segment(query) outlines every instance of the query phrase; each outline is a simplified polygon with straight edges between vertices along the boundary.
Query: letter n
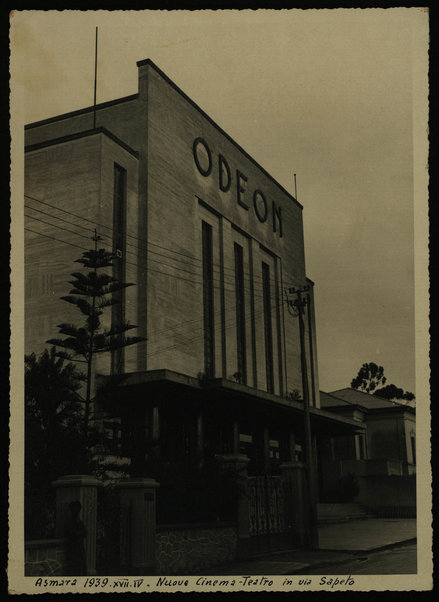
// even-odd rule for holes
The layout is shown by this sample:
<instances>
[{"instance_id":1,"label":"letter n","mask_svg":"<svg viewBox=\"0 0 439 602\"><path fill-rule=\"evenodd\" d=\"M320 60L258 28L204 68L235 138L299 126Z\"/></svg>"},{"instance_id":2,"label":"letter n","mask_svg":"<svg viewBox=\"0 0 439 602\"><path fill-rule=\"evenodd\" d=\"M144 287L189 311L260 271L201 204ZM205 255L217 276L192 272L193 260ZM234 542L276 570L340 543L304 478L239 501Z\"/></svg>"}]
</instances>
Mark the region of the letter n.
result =
<instances>
[{"instance_id":1,"label":"letter n","mask_svg":"<svg viewBox=\"0 0 439 602\"><path fill-rule=\"evenodd\" d=\"M283 236L282 223L281 207L276 207L276 206L273 200L272 204L273 220L273 232L277 232L276 220L278 221L279 231L279 236L281 237Z\"/></svg>"}]
</instances>

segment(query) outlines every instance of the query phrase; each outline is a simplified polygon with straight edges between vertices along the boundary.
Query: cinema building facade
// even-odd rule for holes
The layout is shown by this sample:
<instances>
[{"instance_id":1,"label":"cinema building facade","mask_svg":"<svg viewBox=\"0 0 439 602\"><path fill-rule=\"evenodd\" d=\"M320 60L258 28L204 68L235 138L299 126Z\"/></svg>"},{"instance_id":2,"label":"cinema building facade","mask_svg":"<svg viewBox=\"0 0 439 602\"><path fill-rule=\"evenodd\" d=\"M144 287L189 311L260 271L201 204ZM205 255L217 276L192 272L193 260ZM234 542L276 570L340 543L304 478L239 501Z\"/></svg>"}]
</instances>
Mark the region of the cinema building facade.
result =
<instances>
[{"instance_id":1,"label":"cinema building facade","mask_svg":"<svg viewBox=\"0 0 439 602\"><path fill-rule=\"evenodd\" d=\"M102 240L98 244L116 253L114 272L118 278L136 285L126 289L120 309L108 314L108 320L134 323L145 341L95 361L94 388L112 374L121 375L110 400L97 407L102 427L114 444L113 453L131 458L138 475L156 478L160 483L157 495L157 521L220 520L237 521L241 549L309 544L313 518L312 508L318 497L318 478L309 486L309 475L318 473L320 441L352 434L362 429L354 420L320 409L312 281L307 278L305 269L302 206L149 60L139 62L139 93L26 126L26 352L41 352L47 339L57 336L59 322L77 322L76 310L59 299L66 294L75 259L92 246L91 237L95 228ZM291 307L292 288L306 290L302 338L298 317ZM306 409L311 425L311 450L306 449ZM226 489L230 475L234 475L239 487ZM184 499L183 480L195 494ZM303 400L304 384L309 398Z\"/></svg>"}]
</instances>

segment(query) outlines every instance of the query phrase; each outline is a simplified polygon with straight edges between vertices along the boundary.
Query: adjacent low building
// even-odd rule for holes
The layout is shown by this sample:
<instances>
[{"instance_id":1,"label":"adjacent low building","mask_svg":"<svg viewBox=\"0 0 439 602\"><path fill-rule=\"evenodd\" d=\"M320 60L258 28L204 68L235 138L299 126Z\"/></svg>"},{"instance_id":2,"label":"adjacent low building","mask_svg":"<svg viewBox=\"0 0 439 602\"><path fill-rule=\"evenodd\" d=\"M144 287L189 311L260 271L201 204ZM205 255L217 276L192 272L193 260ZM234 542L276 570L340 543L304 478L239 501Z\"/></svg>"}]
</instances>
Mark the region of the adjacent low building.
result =
<instances>
[{"instance_id":1,"label":"adjacent low building","mask_svg":"<svg viewBox=\"0 0 439 602\"><path fill-rule=\"evenodd\" d=\"M416 494L415 485L416 463L416 412L414 407L349 388L345 388L328 393L320 392L321 406L334 414L352 419L366 427L363 433L330 439L322 443L320 450L320 494L322 500L331 501L340 498L340 482L349 479L358 485L358 491L351 490L354 499L373 510L375 514L412 517L416 515Z\"/></svg>"}]
</instances>

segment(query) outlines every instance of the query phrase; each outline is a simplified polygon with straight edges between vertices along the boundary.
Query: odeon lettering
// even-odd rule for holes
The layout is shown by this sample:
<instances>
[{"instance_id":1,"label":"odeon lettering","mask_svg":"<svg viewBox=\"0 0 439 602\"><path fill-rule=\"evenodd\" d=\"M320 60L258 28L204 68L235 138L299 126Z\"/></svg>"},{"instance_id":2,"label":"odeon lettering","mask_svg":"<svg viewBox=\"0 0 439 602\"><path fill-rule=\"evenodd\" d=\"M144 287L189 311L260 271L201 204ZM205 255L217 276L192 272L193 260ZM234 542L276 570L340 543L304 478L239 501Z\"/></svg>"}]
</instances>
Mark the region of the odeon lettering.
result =
<instances>
[{"instance_id":1,"label":"odeon lettering","mask_svg":"<svg viewBox=\"0 0 439 602\"><path fill-rule=\"evenodd\" d=\"M205 177L210 177L214 170L214 162L217 166L218 187L221 192L226 193L230 191L233 183L236 196L236 203L244 210L249 211L251 206L259 222L264 223L270 218L272 224L273 232L277 233L281 238L283 235L281 207L277 206L273 200L270 207L266 197L261 189L254 189L251 193L249 190L247 176L238 169L234 170L232 176L232 170L227 160L222 154L218 153L216 160L207 142L202 137L196 137L193 143L193 155L196 167L201 175Z\"/></svg>"}]
</instances>

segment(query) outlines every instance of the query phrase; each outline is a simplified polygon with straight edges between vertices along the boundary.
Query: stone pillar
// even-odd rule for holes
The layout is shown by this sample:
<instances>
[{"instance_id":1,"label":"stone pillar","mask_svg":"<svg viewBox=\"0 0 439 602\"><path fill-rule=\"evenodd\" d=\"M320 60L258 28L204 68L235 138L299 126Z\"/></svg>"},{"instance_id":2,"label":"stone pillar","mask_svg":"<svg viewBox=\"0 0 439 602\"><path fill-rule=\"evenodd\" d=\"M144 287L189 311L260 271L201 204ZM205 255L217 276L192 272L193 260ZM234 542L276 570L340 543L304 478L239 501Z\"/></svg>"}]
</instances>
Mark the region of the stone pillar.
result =
<instances>
[{"instance_id":1,"label":"stone pillar","mask_svg":"<svg viewBox=\"0 0 439 602\"><path fill-rule=\"evenodd\" d=\"M304 486L304 472L305 468L303 464L298 462L292 461L281 463L280 468L284 486L285 512L285 518L286 524L290 527L292 535L292 545L295 546L305 547L308 543L309 537L309 519L306 504Z\"/></svg>"},{"instance_id":2,"label":"stone pillar","mask_svg":"<svg viewBox=\"0 0 439 602\"><path fill-rule=\"evenodd\" d=\"M120 567L123 575L143 575L154 574L155 564L155 540L156 518L156 490L159 485L154 479L144 478L131 478L117 483L120 493Z\"/></svg>"},{"instance_id":3,"label":"stone pillar","mask_svg":"<svg viewBox=\"0 0 439 602\"><path fill-rule=\"evenodd\" d=\"M96 552L97 530L97 492L101 482L92 476L86 475L67 475L61 477L52 483L56 490L56 538L64 538L66 521L70 518L69 504L73 501L79 501L81 505L80 517L87 531L87 536L84 542L86 555L87 575L96 575Z\"/></svg>"},{"instance_id":4,"label":"stone pillar","mask_svg":"<svg viewBox=\"0 0 439 602\"><path fill-rule=\"evenodd\" d=\"M250 460L246 455L240 454L222 454L216 456L220 471L224 472L229 471L237 472L238 476L238 481L240 489L240 494L238 502L237 514L238 530L238 538L249 538L249 516L247 490L247 476L248 478L247 465Z\"/></svg>"}]
</instances>

